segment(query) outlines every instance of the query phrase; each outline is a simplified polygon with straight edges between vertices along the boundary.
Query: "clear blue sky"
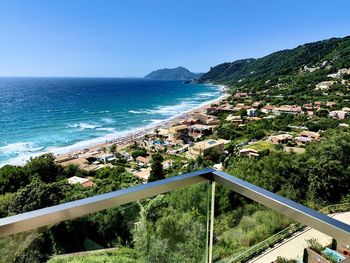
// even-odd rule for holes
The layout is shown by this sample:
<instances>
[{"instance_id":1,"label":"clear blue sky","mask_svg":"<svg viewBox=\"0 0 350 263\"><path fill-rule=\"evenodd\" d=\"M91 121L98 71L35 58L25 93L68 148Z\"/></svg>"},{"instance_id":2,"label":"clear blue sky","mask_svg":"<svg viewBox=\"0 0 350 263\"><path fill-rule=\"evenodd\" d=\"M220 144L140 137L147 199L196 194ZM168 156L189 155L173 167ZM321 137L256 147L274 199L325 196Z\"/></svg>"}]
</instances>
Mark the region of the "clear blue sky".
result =
<instances>
[{"instance_id":1,"label":"clear blue sky","mask_svg":"<svg viewBox=\"0 0 350 263\"><path fill-rule=\"evenodd\" d=\"M181 0L51 0L22 1L11 0L0 0L0 76L104 76L119 77L142 76L156 68L184 66L195 72L206 72L210 67L223 62L250 57L260 57L281 49L292 48L300 44L328 38L350 35L350 0L335 0L331 1L321 0L254 0L213 0L209 1Z\"/></svg>"}]
</instances>

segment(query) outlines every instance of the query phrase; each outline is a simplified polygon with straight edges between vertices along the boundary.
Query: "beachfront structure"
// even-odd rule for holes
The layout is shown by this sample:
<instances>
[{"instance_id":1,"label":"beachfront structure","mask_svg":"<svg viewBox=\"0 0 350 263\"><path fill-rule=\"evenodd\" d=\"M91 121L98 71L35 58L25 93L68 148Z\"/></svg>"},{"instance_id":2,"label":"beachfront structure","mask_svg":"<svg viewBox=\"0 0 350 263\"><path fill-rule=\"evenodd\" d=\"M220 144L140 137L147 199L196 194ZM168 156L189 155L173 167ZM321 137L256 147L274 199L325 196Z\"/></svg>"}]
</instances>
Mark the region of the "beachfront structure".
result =
<instances>
[{"instance_id":1,"label":"beachfront structure","mask_svg":"<svg viewBox=\"0 0 350 263\"><path fill-rule=\"evenodd\" d=\"M188 129L187 125L175 125L177 126L161 127L159 130L159 135L161 135L168 139L169 141L173 142L177 142L184 136L188 134Z\"/></svg>"},{"instance_id":2,"label":"beachfront structure","mask_svg":"<svg viewBox=\"0 0 350 263\"><path fill-rule=\"evenodd\" d=\"M65 155L60 155L56 156L55 161L57 163L61 163L61 164L75 159L79 157L75 154L67 154Z\"/></svg>"},{"instance_id":3,"label":"beachfront structure","mask_svg":"<svg viewBox=\"0 0 350 263\"><path fill-rule=\"evenodd\" d=\"M219 124L219 120L218 117L210 115L203 113L194 113L192 117L197 120L200 124L209 125L215 125Z\"/></svg>"},{"instance_id":4,"label":"beachfront structure","mask_svg":"<svg viewBox=\"0 0 350 263\"><path fill-rule=\"evenodd\" d=\"M224 145L230 142L230 141L222 139L216 140L211 139L203 141L194 144L194 146L190 147L189 150L189 154L190 158L196 158L196 157L205 155L206 153L210 151L214 151L219 154L223 154L224 152Z\"/></svg>"},{"instance_id":5,"label":"beachfront structure","mask_svg":"<svg viewBox=\"0 0 350 263\"><path fill-rule=\"evenodd\" d=\"M207 108L207 114L216 114L222 112L232 112L236 110L230 105L228 104L224 104L226 105L222 105L218 107L211 107Z\"/></svg>"},{"instance_id":6,"label":"beachfront structure","mask_svg":"<svg viewBox=\"0 0 350 263\"><path fill-rule=\"evenodd\" d=\"M168 131L168 140L174 142L178 142L184 136L188 134L188 127L185 125L179 125L171 127L170 127Z\"/></svg>"},{"instance_id":7,"label":"beachfront structure","mask_svg":"<svg viewBox=\"0 0 350 263\"><path fill-rule=\"evenodd\" d=\"M188 127L189 131L189 135L195 138L203 136L207 136L212 134L213 132L213 128L212 126L197 124L193 125Z\"/></svg>"},{"instance_id":8,"label":"beachfront structure","mask_svg":"<svg viewBox=\"0 0 350 263\"><path fill-rule=\"evenodd\" d=\"M97 159L97 160L105 163L111 161L115 160L116 158L114 154L110 153L100 153L93 156Z\"/></svg>"}]
</instances>

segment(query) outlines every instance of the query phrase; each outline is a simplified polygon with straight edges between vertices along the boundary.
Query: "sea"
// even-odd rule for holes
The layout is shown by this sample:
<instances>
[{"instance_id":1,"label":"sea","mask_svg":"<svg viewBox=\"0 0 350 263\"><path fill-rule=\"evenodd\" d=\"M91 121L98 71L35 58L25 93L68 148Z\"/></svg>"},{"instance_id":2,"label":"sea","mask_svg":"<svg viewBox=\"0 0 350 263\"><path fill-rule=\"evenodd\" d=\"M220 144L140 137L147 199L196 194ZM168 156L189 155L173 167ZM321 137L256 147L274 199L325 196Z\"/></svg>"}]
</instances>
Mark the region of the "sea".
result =
<instances>
[{"instance_id":1,"label":"sea","mask_svg":"<svg viewBox=\"0 0 350 263\"><path fill-rule=\"evenodd\" d=\"M122 78L0 78L0 167L7 164L22 165L30 158L48 152L60 154L87 147L123 136L131 132L153 126L217 99L222 95L220 87L212 85L190 83L186 84L181 81L170 81Z\"/></svg>"}]
</instances>

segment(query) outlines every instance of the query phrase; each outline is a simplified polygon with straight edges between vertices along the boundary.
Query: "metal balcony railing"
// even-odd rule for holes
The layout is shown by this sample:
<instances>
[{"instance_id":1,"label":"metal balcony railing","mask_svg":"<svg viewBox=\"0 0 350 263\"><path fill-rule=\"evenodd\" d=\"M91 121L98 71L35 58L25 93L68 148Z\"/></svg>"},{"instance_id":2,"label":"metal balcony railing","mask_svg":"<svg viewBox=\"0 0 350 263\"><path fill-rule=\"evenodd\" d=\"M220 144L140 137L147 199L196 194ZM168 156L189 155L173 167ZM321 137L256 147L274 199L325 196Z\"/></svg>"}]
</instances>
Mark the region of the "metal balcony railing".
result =
<instances>
[{"instance_id":1,"label":"metal balcony railing","mask_svg":"<svg viewBox=\"0 0 350 263\"><path fill-rule=\"evenodd\" d=\"M177 176L154 182L104 194L37 210L0 219L0 236L5 236L21 232L35 229L78 217L138 200L164 193L196 184L209 181L212 182L212 188L210 218L210 227L209 232L207 261L211 263L212 259L213 227L214 213L215 183L220 184L279 213L289 217L303 224L318 230L346 244L350 244L350 226L335 219L266 190L223 172L212 169L206 169Z\"/></svg>"}]
</instances>

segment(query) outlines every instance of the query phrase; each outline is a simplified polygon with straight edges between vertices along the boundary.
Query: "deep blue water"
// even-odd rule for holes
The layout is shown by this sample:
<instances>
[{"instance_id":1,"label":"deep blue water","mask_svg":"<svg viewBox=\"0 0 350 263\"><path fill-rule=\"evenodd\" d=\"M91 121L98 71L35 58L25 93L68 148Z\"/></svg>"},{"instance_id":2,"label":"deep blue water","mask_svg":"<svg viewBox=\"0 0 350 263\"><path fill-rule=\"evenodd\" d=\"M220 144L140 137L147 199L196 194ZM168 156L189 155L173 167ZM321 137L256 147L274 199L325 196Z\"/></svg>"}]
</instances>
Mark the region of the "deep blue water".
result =
<instances>
[{"instance_id":1,"label":"deep blue water","mask_svg":"<svg viewBox=\"0 0 350 263\"><path fill-rule=\"evenodd\" d=\"M48 151L56 152L63 152L69 149L82 147L116 137L130 131L156 123L182 113L219 97L221 93L217 87L197 84L184 84L180 81L158 81L139 79L102 78L0 78L0 165L7 163L20 163L26 160L29 156Z\"/></svg>"}]
</instances>

